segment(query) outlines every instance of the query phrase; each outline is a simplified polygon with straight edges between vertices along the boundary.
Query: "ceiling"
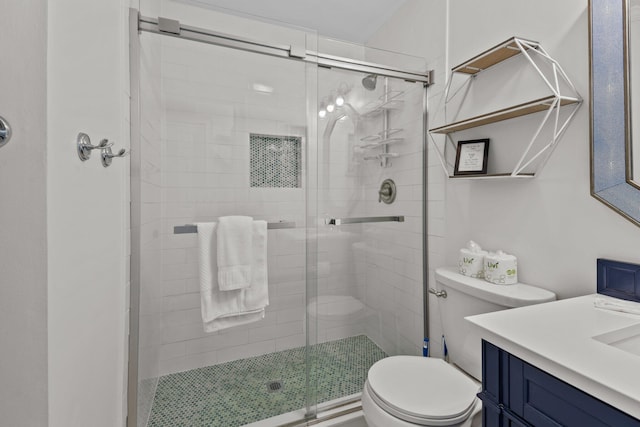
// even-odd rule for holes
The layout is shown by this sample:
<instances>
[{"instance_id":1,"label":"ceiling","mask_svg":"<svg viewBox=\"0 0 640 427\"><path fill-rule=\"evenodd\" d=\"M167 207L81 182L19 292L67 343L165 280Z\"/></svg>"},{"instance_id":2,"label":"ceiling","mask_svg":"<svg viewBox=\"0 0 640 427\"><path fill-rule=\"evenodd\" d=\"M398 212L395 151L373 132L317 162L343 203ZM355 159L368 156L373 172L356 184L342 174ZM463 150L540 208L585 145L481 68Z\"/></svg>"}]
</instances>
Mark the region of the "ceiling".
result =
<instances>
[{"instance_id":1,"label":"ceiling","mask_svg":"<svg viewBox=\"0 0 640 427\"><path fill-rule=\"evenodd\" d=\"M404 4L406 0L191 0L190 3L221 9L226 12L248 14L310 29L317 30L319 34L333 38L360 44L365 44L378 29Z\"/></svg>"}]
</instances>

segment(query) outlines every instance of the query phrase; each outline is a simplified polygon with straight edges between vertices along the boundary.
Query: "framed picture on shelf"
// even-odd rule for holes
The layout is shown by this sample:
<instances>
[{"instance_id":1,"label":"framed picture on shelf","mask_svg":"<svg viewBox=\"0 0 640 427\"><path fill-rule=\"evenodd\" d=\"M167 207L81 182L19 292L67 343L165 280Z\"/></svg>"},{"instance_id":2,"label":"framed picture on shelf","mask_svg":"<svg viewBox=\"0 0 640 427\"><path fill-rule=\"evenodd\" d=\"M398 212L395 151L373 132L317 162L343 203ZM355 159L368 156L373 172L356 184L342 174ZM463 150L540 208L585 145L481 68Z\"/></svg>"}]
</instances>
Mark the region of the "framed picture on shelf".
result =
<instances>
[{"instance_id":1,"label":"framed picture on shelf","mask_svg":"<svg viewBox=\"0 0 640 427\"><path fill-rule=\"evenodd\" d=\"M489 145L489 139L479 139L475 140L458 141L454 171L454 176L461 175L481 175L487 173L487 165Z\"/></svg>"}]
</instances>

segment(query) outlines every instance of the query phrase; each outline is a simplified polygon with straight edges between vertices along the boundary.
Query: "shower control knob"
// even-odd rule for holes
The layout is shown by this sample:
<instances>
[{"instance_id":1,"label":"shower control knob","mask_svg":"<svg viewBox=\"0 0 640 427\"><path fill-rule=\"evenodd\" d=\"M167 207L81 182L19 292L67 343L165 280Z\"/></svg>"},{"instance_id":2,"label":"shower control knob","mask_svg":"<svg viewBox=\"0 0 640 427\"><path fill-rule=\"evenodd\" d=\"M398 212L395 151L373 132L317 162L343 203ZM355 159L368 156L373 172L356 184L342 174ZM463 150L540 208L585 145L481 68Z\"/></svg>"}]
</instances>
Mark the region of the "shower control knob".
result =
<instances>
[{"instance_id":1,"label":"shower control knob","mask_svg":"<svg viewBox=\"0 0 640 427\"><path fill-rule=\"evenodd\" d=\"M386 188L382 188L379 192L379 202L382 201L382 197L388 197L391 195L391 191L389 187L384 187Z\"/></svg>"},{"instance_id":2,"label":"shower control knob","mask_svg":"<svg viewBox=\"0 0 640 427\"><path fill-rule=\"evenodd\" d=\"M12 135L11 128L8 123L4 118L0 116L0 147L1 147L7 144L11 138Z\"/></svg>"},{"instance_id":3,"label":"shower control knob","mask_svg":"<svg viewBox=\"0 0 640 427\"><path fill-rule=\"evenodd\" d=\"M382 182L379 192L378 191L379 197L379 202L383 202L387 204L391 204L395 200L396 194L396 186L393 180L387 179Z\"/></svg>"}]
</instances>

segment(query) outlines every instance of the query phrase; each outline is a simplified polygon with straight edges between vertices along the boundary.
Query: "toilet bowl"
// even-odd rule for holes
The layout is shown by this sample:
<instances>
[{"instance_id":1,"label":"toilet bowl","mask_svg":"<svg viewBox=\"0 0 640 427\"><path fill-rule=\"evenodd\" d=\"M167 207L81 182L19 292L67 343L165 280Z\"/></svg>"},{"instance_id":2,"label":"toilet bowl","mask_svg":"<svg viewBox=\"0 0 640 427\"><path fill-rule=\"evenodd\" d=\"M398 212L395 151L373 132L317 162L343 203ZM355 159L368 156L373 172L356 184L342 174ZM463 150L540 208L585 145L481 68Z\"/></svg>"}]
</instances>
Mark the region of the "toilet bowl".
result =
<instances>
[{"instance_id":1,"label":"toilet bowl","mask_svg":"<svg viewBox=\"0 0 640 427\"><path fill-rule=\"evenodd\" d=\"M476 395L480 390L481 384L441 359L415 356L393 356L381 360L372 366L363 390L362 401L364 415L369 427L449 426L454 427L470 427L481 409L481 404Z\"/></svg>"},{"instance_id":2,"label":"toilet bowl","mask_svg":"<svg viewBox=\"0 0 640 427\"><path fill-rule=\"evenodd\" d=\"M441 297L438 301L451 364L436 358L413 356L393 356L380 360L370 367L362 396L362 405L365 419L369 427L406 427L425 426L478 427L482 424L481 410L482 406L476 395L481 390L481 336L463 319L467 316L546 302L554 300L556 294L543 289L520 283L512 285L495 285L479 279L463 276L451 268L438 268L435 275Z\"/></svg>"}]
</instances>

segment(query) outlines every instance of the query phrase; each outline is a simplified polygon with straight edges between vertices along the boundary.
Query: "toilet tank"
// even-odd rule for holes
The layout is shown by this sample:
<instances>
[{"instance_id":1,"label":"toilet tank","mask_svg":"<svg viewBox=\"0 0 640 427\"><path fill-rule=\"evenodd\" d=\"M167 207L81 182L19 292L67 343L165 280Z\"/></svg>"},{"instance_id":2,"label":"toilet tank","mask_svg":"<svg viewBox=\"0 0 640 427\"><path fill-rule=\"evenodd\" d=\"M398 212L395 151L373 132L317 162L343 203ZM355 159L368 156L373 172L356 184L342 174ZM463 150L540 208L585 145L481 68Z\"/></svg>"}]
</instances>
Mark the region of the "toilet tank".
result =
<instances>
[{"instance_id":1,"label":"toilet tank","mask_svg":"<svg viewBox=\"0 0 640 427\"><path fill-rule=\"evenodd\" d=\"M468 316L536 304L552 301L556 299L556 295L550 291L521 283L510 285L496 285L483 280L460 275L455 268L442 267L436 270L435 277L438 290L444 290L447 294L447 298L437 298L450 361L475 378L481 381L481 338L477 329L463 319Z\"/></svg>"}]
</instances>

